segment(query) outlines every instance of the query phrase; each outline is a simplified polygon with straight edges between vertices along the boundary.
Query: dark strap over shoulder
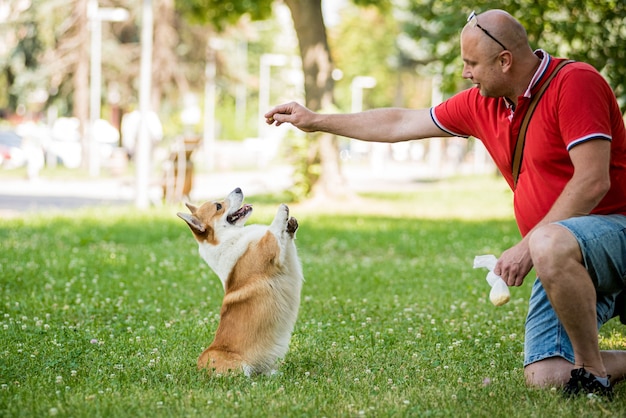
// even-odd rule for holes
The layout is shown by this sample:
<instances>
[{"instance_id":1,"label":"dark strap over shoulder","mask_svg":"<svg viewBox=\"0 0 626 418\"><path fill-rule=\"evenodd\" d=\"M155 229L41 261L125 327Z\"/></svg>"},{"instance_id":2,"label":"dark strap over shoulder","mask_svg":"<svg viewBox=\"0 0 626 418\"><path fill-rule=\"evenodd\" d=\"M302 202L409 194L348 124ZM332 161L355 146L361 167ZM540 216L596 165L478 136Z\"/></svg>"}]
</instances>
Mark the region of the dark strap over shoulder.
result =
<instances>
[{"instance_id":1,"label":"dark strap over shoulder","mask_svg":"<svg viewBox=\"0 0 626 418\"><path fill-rule=\"evenodd\" d=\"M532 97L527 111L522 121L516 144L512 162L512 168L514 187L516 187L521 167L526 134L531 117L541 97L553 79L561 68L574 61L570 60L566 60L559 63L557 67L552 72L545 81L537 93Z\"/></svg>"}]
</instances>

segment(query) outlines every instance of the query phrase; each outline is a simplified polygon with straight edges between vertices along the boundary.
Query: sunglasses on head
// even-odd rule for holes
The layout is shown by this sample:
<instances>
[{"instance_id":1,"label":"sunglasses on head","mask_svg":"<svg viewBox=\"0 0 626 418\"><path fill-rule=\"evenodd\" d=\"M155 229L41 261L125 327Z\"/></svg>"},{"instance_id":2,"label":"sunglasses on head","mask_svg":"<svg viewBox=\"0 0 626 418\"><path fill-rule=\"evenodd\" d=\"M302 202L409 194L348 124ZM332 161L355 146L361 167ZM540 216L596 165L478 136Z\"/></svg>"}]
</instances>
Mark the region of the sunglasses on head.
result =
<instances>
[{"instance_id":1,"label":"sunglasses on head","mask_svg":"<svg viewBox=\"0 0 626 418\"><path fill-rule=\"evenodd\" d=\"M504 50L508 50L508 48L501 42L492 35L478 23L477 16L475 12L476 11L472 11L468 17L467 19L467 23L472 27L476 27L480 29L489 37L501 46Z\"/></svg>"}]
</instances>

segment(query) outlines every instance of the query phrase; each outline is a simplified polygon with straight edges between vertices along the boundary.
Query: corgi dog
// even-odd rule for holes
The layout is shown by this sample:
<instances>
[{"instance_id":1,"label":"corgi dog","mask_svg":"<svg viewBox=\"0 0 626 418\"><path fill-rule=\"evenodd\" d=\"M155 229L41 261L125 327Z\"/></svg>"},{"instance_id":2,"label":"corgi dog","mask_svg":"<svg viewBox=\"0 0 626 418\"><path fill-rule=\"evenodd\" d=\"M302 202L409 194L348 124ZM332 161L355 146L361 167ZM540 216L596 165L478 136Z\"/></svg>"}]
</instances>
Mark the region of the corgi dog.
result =
<instances>
[{"instance_id":1,"label":"corgi dog","mask_svg":"<svg viewBox=\"0 0 626 418\"><path fill-rule=\"evenodd\" d=\"M207 202L198 207L187 203L190 213L176 214L186 222L199 246L199 254L221 280L225 291L220 314L220 320L213 342L197 359L198 370L207 369L210 374L224 374L241 371L247 376L258 374L270 375L276 372L278 362L287 352L299 309L301 289L304 280L301 266L294 241L299 222L293 217L289 217L289 210L286 204L281 204L270 226L258 225L243 226L253 211L251 205L243 204L244 196L240 188L236 188L222 201Z\"/></svg>"}]
</instances>

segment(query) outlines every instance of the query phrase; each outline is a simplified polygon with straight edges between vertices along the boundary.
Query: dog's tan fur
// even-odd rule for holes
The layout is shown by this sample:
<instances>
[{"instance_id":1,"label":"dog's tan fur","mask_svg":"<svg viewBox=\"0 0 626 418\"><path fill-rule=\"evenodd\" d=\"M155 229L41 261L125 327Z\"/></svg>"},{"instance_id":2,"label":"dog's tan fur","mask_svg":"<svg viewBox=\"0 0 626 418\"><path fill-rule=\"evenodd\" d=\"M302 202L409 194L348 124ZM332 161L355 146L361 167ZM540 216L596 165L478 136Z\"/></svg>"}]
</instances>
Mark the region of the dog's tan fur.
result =
<instances>
[{"instance_id":1,"label":"dog's tan fur","mask_svg":"<svg viewBox=\"0 0 626 418\"><path fill-rule=\"evenodd\" d=\"M258 225L242 226L252 211L249 205L240 206L244 198L240 189L235 189L223 202L208 202L199 207L187 204L192 214L178 214L189 226L198 244L201 256L218 275L224 286L225 293L220 314L220 322L213 342L198 358L198 368L221 374L242 370L247 375L260 373L269 374L275 371L277 361L286 354L299 307L303 277L294 242L295 233L298 227L296 219L288 216L287 205L281 205L272 224L268 227ZM235 216L235 222L229 222L229 216Z\"/></svg>"}]
</instances>

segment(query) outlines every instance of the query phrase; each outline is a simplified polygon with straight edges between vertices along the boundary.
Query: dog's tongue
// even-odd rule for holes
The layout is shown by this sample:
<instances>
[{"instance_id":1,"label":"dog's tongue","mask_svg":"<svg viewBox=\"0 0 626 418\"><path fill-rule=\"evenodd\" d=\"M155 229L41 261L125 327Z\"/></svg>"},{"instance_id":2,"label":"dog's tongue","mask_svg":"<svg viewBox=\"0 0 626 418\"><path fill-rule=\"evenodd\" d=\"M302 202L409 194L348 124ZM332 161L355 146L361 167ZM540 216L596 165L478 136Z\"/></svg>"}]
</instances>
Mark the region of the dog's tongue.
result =
<instances>
[{"instance_id":1,"label":"dog's tongue","mask_svg":"<svg viewBox=\"0 0 626 418\"><path fill-rule=\"evenodd\" d=\"M228 214L227 221L230 223L235 223L237 220L246 215L252 210L252 205L248 204L244 204L242 207L235 212L229 215Z\"/></svg>"}]
</instances>

